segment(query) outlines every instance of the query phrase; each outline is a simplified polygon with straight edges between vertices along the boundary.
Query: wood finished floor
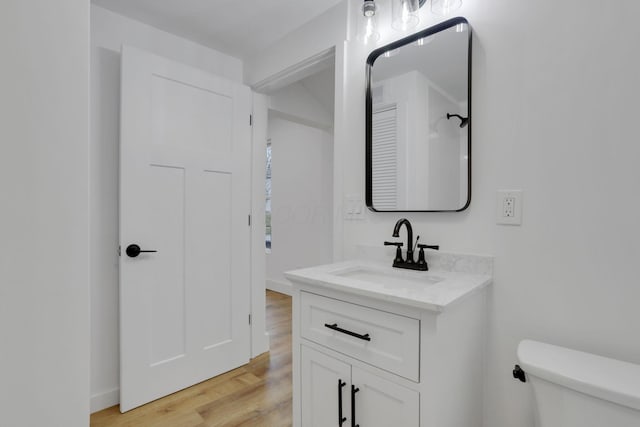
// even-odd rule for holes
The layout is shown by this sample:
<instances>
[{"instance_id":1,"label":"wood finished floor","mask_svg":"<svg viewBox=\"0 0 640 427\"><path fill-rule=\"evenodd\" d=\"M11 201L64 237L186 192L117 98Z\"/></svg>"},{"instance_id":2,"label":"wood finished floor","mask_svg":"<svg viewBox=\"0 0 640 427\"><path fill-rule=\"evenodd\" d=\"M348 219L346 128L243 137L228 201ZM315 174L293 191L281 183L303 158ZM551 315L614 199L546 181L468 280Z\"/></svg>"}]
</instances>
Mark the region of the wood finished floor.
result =
<instances>
[{"instance_id":1,"label":"wood finished floor","mask_svg":"<svg viewBox=\"0 0 640 427\"><path fill-rule=\"evenodd\" d=\"M292 425L291 310L291 297L267 290L266 324L270 337L270 352L255 358L247 365L148 404L121 415L117 405L91 415L91 427L202 427L237 426L284 427Z\"/></svg>"}]
</instances>

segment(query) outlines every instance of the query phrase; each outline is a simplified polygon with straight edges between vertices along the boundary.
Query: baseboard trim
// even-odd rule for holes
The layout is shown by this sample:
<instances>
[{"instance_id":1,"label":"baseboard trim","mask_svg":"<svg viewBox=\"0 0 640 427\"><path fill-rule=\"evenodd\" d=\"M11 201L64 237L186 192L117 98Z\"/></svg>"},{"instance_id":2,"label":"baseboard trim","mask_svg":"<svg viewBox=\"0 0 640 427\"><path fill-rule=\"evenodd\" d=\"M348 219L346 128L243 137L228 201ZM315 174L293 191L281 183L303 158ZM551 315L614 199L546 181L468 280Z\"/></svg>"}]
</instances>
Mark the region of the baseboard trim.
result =
<instances>
[{"instance_id":1,"label":"baseboard trim","mask_svg":"<svg viewBox=\"0 0 640 427\"><path fill-rule=\"evenodd\" d=\"M90 412L94 413L113 406L119 404L119 400L120 396L119 387L111 390L104 392L92 395L90 401Z\"/></svg>"},{"instance_id":2,"label":"baseboard trim","mask_svg":"<svg viewBox=\"0 0 640 427\"><path fill-rule=\"evenodd\" d=\"M293 289L291 284L287 282L280 281L276 280L268 279L266 281L266 288L270 290L292 296L293 292Z\"/></svg>"}]
</instances>

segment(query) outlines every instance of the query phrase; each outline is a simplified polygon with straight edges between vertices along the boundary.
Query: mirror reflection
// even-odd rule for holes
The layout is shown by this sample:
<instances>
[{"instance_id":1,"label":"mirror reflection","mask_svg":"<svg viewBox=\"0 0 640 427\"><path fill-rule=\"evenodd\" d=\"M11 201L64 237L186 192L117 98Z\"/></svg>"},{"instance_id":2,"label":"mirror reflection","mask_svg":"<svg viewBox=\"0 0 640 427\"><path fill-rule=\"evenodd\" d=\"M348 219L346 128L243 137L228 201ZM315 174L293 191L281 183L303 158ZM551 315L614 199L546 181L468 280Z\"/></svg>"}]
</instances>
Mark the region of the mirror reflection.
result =
<instances>
[{"instance_id":1,"label":"mirror reflection","mask_svg":"<svg viewBox=\"0 0 640 427\"><path fill-rule=\"evenodd\" d=\"M368 58L367 126L367 204L373 211L458 211L466 208L470 200L470 67L471 31L465 18L455 18L374 51Z\"/></svg>"}]
</instances>

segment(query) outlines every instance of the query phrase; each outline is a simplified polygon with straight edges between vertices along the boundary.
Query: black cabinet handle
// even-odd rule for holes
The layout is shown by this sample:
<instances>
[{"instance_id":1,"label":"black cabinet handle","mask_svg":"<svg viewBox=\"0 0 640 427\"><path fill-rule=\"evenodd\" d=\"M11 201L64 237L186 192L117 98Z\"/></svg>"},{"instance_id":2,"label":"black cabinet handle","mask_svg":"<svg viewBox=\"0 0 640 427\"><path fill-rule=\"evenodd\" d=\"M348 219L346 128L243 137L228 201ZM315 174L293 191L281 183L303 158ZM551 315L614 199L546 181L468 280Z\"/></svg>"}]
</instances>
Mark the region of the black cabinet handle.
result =
<instances>
[{"instance_id":1,"label":"black cabinet handle","mask_svg":"<svg viewBox=\"0 0 640 427\"><path fill-rule=\"evenodd\" d=\"M360 389L355 387L353 384L351 387L351 426L354 427L359 427L359 424L356 424L356 410L355 399L355 395Z\"/></svg>"},{"instance_id":2,"label":"black cabinet handle","mask_svg":"<svg viewBox=\"0 0 640 427\"><path fill-rule=\"evenodd\" d=\"M367 341L371 341L371 337L368 333L363 335L344 329L341 328L337 326L337 323L331 324L326 324L325 322L324 326L335 331L343 333L357 338L363 340Z\"/></svg>"},{"instance_id":3,"label":"black cabinet handle","mask_svg":"<svg viewBox=\"0 0 640 427\"><path fill-rule=\"evenodd\" d=\"M154 253L158 251L154 250L142 250L139 245L135 244L132 244L128 245L125 251L128 256L132 258L138 257L137 256L141 253Z\"/></svg>"},{"instance_id":4,"label":"black cabinet handle","mask_svg":"<svg viewBox=\"0 0 640 427\"><path fill-rule=\"evenodd\" d=\"M345 385L346 387L346 382L343 382L340 378L338 381L338 407L339 423L339 427L342 427L343 423L348 419L345 417L343 417L342 396L342 389Z\"/></svg>"}]
</instances>

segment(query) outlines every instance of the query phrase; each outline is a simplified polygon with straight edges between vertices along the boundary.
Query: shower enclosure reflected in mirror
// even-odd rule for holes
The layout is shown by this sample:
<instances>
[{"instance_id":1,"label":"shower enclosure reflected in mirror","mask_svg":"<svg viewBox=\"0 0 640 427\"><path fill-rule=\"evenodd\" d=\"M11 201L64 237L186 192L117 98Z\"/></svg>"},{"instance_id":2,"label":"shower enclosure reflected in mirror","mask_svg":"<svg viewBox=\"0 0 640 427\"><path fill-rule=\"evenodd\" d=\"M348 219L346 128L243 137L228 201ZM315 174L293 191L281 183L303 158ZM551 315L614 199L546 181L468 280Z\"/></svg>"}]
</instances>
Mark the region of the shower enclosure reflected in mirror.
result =
<instances>
[{"instance_id":1,"label":"shower enclosure reflected in mirror","mask_svg":"<svg viewBox=\"0 0 640 427\"><path fill-rule=\"evenodd\" d=\"M366 204L372 211L461 211L469 206L471 193L471 30L465 18L454 18L373 51L367 59L366 132Z\"/></svg>"}]
</instances>

